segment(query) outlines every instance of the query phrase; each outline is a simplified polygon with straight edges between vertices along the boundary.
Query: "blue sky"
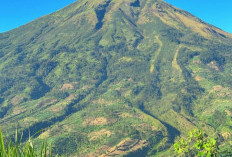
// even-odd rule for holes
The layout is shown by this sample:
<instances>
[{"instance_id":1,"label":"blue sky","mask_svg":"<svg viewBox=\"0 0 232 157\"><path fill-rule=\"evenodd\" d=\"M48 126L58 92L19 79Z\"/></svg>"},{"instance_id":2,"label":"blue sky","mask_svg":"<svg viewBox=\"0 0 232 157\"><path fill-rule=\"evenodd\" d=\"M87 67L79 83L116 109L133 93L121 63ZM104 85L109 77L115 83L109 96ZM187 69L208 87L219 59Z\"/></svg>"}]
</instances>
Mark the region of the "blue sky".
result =
<instances>
[{"instance_id":1,"label":"blue sky","mask_svg":"<svg viewBox=\"0 0 232 157\"><path fill-rule=\"evenodd\" d=\"M187 11L198 17L204 21L214 25L228 32L232 33L232 0L164 0L167 2L177 7Z\"/></svg>"},{"instance_id":2,"label":"blue sky","mask_svg":"<svg viewBox=\"0 0 232 157\"><path fill-rule=\"evenodd\" d=\"M62 8L69 4L77 0L1 0L0 11L0 32L5 32L14 28L16 28L22 25L40 17L53 12ZM199 17L203 20L220 28L228 32L232 32L232 0L175 0L164 0L173 5L177 7L188 11L194 15Z\"/></svg>"},{"instance_id":3,"label":"blue sky","mask_svg":"<svg viewBox=\"0 0 232 157\"><path fill-rule=\"evenodd\" d=\"M77 0L1 0L0 7L0 32L4 32L20 26L40 17L45 15L56 11L76 1Z\"/></svg>"}]
</instances>

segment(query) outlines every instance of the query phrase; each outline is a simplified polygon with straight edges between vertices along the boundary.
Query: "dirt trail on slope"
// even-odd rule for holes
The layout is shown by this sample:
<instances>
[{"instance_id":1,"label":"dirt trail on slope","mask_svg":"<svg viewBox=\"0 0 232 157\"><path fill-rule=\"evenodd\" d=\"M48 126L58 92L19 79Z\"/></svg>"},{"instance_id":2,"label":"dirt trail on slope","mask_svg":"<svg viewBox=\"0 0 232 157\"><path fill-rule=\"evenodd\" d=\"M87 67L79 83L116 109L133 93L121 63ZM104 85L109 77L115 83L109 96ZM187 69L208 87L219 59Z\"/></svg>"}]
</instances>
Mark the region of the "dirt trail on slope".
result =
<instances>
[{"instance_id":1,"label":"dirt trail on slope","mask_svg":"<svg viewBox=\"0 0 232 157\"><path fill-rule=\"evenodd\" d=\"M182 74L182 70L178 64L177 59L180 49L184 46L183 45L179 45L177 49L176 50L172 63L172 67L176 69L176 70Z\"/></svg>"},{"instance_id":2,"label":"dirt trail on slope","mask_svg":"<svg viewBox=\"0 0 232 157\"><path fill-rule=\"evenodd\" d=\"M175 53L172 63L173 71L173 75L177 75L178 77L178 81L179 79L181 83L182 82L184 81L183 72L179 64L178 63L178 56L181 49L181 48L185 48L189 49L193 51L201 51L202 49L197 47L193 47L188 45L180 44L182 45L179 45L175 52Z\"/></svg>"},{"instance_id":3,"label":"dirt trail on slope","mask_svg":"<svg viewBox=\"0 0 232 157\"><path fill-rule=\"evenodd\" d=\"M161 51L163 44L161 40L160 41L159 36L155 36L155 40L158 42L159 46L158 50L157 51L154 56L153 56L151 60L150 73L152 73L154 71L155 67L154 63L155 63Z\"/></svg>"}]
</instances>

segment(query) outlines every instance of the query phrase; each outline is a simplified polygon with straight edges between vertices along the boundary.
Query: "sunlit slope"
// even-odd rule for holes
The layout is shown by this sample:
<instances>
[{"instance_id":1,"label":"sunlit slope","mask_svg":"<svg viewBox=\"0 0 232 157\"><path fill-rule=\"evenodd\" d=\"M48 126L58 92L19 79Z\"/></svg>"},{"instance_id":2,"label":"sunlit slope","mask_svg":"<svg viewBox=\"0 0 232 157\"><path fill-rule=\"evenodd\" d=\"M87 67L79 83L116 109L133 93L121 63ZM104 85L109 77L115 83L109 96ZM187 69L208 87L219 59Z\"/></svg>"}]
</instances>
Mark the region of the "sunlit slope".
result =
<instances>
[{"instance_id":1,"label":"sunlit slope","mask_svg":"<svg viewBox=\"0 0 232 157\"><path fill-rule=\"evenodd\" d=\"M188 13L159 0L80 0L59 11L36 20L15 30L0 35L0 124L3 130L12 133L16 127L23 131L25 139L42 129L44 130L35 135L35 140L39 142L45 139L54 144L54 153L78 156L169 156L172 152L171 147L176 137L198 127L217 137L229 147L232 129L232 81L231 77L232 41L230 34L204 22Z\"/></svg>"}]
</instances>

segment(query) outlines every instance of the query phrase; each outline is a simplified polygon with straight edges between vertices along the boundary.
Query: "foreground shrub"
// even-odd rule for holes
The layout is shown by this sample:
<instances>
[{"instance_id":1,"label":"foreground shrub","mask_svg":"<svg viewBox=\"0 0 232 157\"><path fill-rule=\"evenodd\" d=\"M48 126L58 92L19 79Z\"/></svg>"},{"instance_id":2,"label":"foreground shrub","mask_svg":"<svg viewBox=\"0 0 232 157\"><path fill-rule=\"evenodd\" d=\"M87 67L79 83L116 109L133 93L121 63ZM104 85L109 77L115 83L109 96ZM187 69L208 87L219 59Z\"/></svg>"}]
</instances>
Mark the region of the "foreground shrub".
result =
<instances>
[{"instance_id":1,"label":"foreground shrub","mask_svg":"<svg viewBox=\"0 0 232 157\"><path fill-rule=\"evenodd\" d=\"M219 148L218 142L213 138L208 137L203 131L195 129L189 133L188 137L184 138L180 138L174 145L175 151L179 156L186 156L186 157L190 156L194 156L213 157L231 157L232 155L232 154L231 150L227 150L221 151Z\"/></svg>"},{"instance_id":2,"label":"foreground shrub","mask_svg":"<svg viewBox=\"0 0 232 157\"><path fill-rule=\"evenodd\" d=\"M43 142L41 146L40 151L36 150L35 149L30 137L29 138L25 143L22 143L18 136L18 132L16 130L15 137L14 143L10 137L9 140L5 141L1 128L0 129L0 157L52 157L52 153L51 149L52 148L47 145L47 142ZM22 140L22 137L21 138Z\"/></svg>"}]
</instances>

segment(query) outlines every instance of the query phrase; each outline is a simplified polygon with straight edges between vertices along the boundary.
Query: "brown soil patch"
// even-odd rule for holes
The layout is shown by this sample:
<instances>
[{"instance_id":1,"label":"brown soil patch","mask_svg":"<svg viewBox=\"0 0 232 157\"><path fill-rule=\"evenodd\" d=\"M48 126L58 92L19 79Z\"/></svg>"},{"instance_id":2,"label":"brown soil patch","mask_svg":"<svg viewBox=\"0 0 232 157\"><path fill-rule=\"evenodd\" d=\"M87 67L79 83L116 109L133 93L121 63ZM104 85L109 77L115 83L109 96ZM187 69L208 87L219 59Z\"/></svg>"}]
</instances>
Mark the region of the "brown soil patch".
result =
<instances>
[{"instance_id":1,"label":"brown soil patch","mask_svg":"<svg viewBox=\"0 0 232 157\"><path fill-rule=\"evenodd\" d=\"M57 112L59 112L65 107L60 105L58 106L53 106L49 108L50 111Z\"/></svg>"},{"instance_id":2,"label":"brown soil patch","mask_svg":"<svg viewBox=\"0 0 232 157\"><path fill-rule=\"evenodd\" d=\"M11 114L16 115L22 113L26 111L26 109L22 107L14 107L13 109L13 113Z\"/></svg>"},{"instance_id":3,"label":"brown soil patch","mask_svg":"<svg viewBox=\"0 0 232 157\"><path fill-rule=\"evenodd\" d=\"M217 91L215 92L222 90L224 88L220 85L215 86L213 87L213 91Z\"/></svg>"},{"instance_id":4,"label":"brown soil patch","mask_svg":"<svg viewBox=\"0 0 232 157\"><path fill-rule=\"evenodd\" d=\"M88 85L84 85L81 89L86 90L90 88Z\"/></svg>"},{"instance_id":5,"label":"brown soil patch","mask_svg":"<svg viewBox=\"0 0 232 157\"><path fill-rule=\"evenodd\" d=\"M195 78L196 81L200 81L204 79L204 78L197 75Z\"/></svg>"},{"instance_id":6,"label":"brown soil patch","mask_svg":"<svg viewBox=\"0 0 232 157\"><path fill-rule=\"evenodd\" d=\"M221 97L232 96L232 93L230 89L229 88L225 88L220 85L216 85L218 86L214 86L211 91L211 92L215 92L217 95L217 96Z\"/></svg>"},{"instance_id":7,"label":"brown soil patch","mask_svg":"<svg viewBox=\"0 0 232 157\"><path fill-rule=\"evenodd\" d=\"M214 61L213 61L208 64L207 65L211 68L217 71L219 71L220 70L216 62Z\"/></svg>"},{"instance_id":8,"label":"brown soil patch","mask_svg":"<svg viewBox=\"0 0 232 157\"><path fill-rule=\"evenodd\" d=\"M102 130L95 132L90 133L88 136L91 142L92 141L96 140L104 136L105 137L109 137L113 134L111 132L105 129L102 129Z\"/></svg>"},{"instance_id":9,"label":"brown soil patch","mask_svg":"<svg viewBox=\"0 0 232 157\"><path fill-rule=\"evenodd\" d=\"M114 90L119 91L121 90L121 87L118 87Z\"/></svg>"},{"instance_id":10,"label":"brown soil patch","mask_svg":"<svg viewBox=\"0 0 232 157\"><path fill-rule=\"evenodd\" d=\"M155 126L152 126L146 123L142 123L137 125L136 126L136 130L143 132L147 130L149 130L156 131L157 129ZM152 127L154 127L155 130L152 129ZM144 129L145 128L147 129Z\"/></svg>"},{"instance_id":11,"label":"brown soil patch","mask_svg":"<svg viewBox=\"0 0 232 157\"><path fill-rule=\"evenodd\" d=\"M221 92L223 93L218 93L217 96L219 97L223 97L232 96L232 94L228 92Z\"/></svg>"},{"instance_id":12,"label":"brown soil patch","mask_svg":"<svg viewBox=\"0 0 232 157\"><path fill-rule=\"evenodd\" d=\"M15 97L11 99L11 104L13 105L17 105L21 103L23 101L24 97L19 95L16 95Z\"/></svg>"},{"instance_id":13,"label":"brown soil patch","mask_svg":"<svg viewBox=\"0 0 232 157\"><path fill-rule=\"evenodd\" d=\"M125 154L129 152L132 152L137 150L148 145L148 142L144 140L133 139L127 138L129 139L126 139L122 141L116 146L109 149L106 153L101 155L100 157L108 157L117 156Z\"/></svg>"},{"instance_id":14,"label":"brown soil patch","mask_svg":"<svg viewBox=\"0 0 232 157\"><path fill-rule=\"evenodd\" d=\"M108 123L107 119L103 117L99 117L95 119L91 118L86 119L82 124L85 125L104 125Z\"/></svg>"},{"instance_id":15,"label":"brown soil patch","mask_svg":"<svg viewBox=\"0 0 232 157\"><path fill-rule=\"evenodd\" d=\"M72 132L75 128L76 127L72 124L67 124L69 125L62 125L62 130L65 130L65 132ZM59 128L56 129L61 130Z\"/></svg>"},{"instance_id":16,"label":"brown soil patch","mask_svg":"<svg viewBox=\"0 0 232 157\"><path fill-rule=\"evenodd\" d=\"M122 113L120 116L120 117L125 118L133 117L131 114L127 113Z\"/></svg>"},{"instance_id":17,"label":"brown soil patch","mask_svg":"<svg viewBox=\"0 0 232 157\"><path fill-rule=\"evenodd\" d=\"M201 64L201 61L199 60L195 60L191 62L194 64Z\"/></svg>"},{"instance_id":18,"label":"brown soil patch","mask_svg":"<svg viewBox=\"0 0 232 157\"><path fill-rule=\"evenodd\" d=\"M223 132L225 133L222 133L222 135L225 140L230 138L231 137L231 133L227 132Z\"/></svg>"},{"instance_id":19,"label":"brown soil patch","mask_svg":"<svg viewBox=\"0 0 232 157\"><path fill-rule=\"evenodd\" d=\"M76 99L77 95L71 94L66 98L67 101L71 101L75 99Z\"/></svg>"},{"instance_id":20,"label":"brown soil patch","mask_svg":"<svg viewBox=\"0 0 232 157\"><path fill-rule=\"evenodd\" d=\"M193 70L193 72L194 74L199 72L199 70Z\"/></svg>"},{"instance_id":21,"label":"brown soil patch","mask_svg":"<svg viewBox=\"0 0 232 157\"><path fill-rule=\"evenodd\" d=\"M67 84L63 84L62 88L60 89L61 91L64 90L69 90L74 89L74 86L71 84L65 83Z\"/></svg>"},{"instance_id":22,"label":"brown soil patch","mask_svg":"<svg viewBox=\"0 0 232 157\"><path fill-rule=\"evenodd\" d=\"M44 132L41 134L40 134L38 138L41 139L46 139L50 136L50 132L52 131L48 130Z\"/></svg>"},{"instance_id":23,"label":"brown soil patch","mask_svg":"<svg viewBox=\"0 0 232 157\"><path fill-rule=\"evenodd\" d=\"M84 155L80 157L100 157L102 153L103 155L108 149L109 151L110 147L106 145L102 145L104 146L99 147L96 151L90 154Z\"/></svg>"},{"instance_id":24,"label":"brown soil patch","mask_svg":"<svg viewBox=\"0 0 232 157\"><path fill-rule=\"evenodd\" d=\"M139 24L144 24L149 22L150 20L145 16L139 16L139 20L136 22Z\"/></svg>"},{"instance_id":25,"label":"brown soil patch","mask_svg":"<svg viewBox=\"0 0 232 157\"><path fill-rule=\"evenodd\" d=\"M152 127L152 131L157 131L159 129L157 127L153 126Z\"/></svg>"},{"instance_id":26,"label":"brown soil patch","mask_svg":"<svg viewBox=\"0 0 232 157\"><path fill-rule=\"evenodd\" d=\"M232 116L232 112L227 109L224 111L228 114L226 115Z\"/></svg>"}]
</instances>

